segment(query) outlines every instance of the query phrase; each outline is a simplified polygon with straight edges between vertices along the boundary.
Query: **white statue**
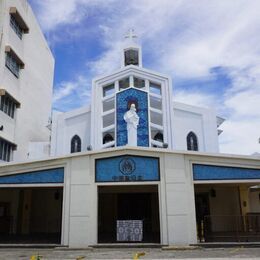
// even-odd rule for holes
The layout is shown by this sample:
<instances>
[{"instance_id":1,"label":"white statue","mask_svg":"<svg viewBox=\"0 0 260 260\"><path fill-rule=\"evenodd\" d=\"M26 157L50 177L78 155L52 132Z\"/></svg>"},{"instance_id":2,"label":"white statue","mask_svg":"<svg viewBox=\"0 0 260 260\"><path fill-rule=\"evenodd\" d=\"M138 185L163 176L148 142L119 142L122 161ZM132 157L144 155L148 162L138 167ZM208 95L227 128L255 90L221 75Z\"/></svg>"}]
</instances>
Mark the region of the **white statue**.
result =
<instances>
[{"instance_id":1,"label":"white statue","mask_svg":"<svg viewBox=\"0 0 260 260\"><path fill-rule=\"evenodd\" d=\"M137 127L139 124L139 117L136 112L135 104L131 104L130 108L124 115L124 120L126 121L127 125L128 141L128 145L133 146L137 146Z\"/></svg>"}]
</instances>

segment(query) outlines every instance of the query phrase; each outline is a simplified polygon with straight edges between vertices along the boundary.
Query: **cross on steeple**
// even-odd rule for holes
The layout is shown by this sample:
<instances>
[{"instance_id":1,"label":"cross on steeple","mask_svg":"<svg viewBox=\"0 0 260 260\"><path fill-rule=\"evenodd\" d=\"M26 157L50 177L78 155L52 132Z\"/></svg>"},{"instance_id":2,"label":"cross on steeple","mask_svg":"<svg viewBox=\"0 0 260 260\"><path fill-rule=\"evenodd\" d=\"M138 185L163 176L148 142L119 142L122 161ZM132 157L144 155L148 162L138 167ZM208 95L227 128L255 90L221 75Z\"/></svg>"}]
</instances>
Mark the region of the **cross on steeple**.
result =
<instances>
[{"instance_id":1,"label":"cross on steeple","mask_svg":"<svg viewBox=\"0 0 260 260\"><path fill-rule=\"evenodd\" d=\"M129 29L128 33L125 35L125 38L130 38L128 39L133 40L135 38L137 38L137 36L134 32L134 29Z\"/></svg>"}]
</instances>

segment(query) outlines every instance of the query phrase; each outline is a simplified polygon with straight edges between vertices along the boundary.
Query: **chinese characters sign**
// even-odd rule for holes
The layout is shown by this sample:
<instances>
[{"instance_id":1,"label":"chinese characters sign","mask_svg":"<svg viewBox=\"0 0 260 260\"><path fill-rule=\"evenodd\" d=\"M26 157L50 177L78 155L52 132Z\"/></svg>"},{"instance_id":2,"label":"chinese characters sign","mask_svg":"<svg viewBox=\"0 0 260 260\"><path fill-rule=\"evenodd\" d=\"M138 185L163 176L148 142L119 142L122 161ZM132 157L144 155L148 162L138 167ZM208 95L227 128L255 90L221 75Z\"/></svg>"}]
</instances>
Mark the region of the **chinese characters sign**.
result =
<instances>
[{"instance_id":1,"label":"chinese characters sign","mask_svg":"<svg viewBox=\"0 0 260 260\"><path fill-rule=\"evenodd\" d=\"M126 156L122 156L100 159L96 160L96 168L95 166L96 174L96 182L123 182L146 181L160 181L159 166L159 158L151 157L147 157L124 155Z\"/></svg>"}]
</instances>

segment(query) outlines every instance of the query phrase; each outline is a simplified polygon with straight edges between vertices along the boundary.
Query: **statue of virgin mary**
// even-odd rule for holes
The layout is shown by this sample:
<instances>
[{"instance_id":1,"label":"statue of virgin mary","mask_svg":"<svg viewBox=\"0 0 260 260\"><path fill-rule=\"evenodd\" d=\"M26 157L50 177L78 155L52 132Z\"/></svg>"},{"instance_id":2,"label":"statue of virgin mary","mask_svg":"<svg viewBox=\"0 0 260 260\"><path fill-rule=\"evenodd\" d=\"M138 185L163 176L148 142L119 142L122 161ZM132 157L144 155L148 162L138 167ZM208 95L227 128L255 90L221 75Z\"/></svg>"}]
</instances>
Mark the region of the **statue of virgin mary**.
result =
<instances>
[{"instance_id":1,"label":"statue of virgin mary","mask_svg":"<svg viewBox=\"0 0 260 260\"><path fill-rule=\"evenodd\" d=\"M137 146L137 127L139 124L139 117L136 112L136 109L135 104L131 104L130 108L124 115L124 119L127 124L128 143L127 144L131 146Z\"/></svg>"}]
</instances>

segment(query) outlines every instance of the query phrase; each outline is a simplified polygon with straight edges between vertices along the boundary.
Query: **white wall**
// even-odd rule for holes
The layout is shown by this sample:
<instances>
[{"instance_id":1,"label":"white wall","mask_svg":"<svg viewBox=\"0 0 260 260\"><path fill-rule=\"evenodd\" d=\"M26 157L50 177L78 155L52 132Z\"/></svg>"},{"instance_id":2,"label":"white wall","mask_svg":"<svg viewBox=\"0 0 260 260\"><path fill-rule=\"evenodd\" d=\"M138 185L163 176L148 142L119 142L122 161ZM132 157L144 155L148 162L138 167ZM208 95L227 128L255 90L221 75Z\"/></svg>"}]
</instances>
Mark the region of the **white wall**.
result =
<instances>
[{"instance_id":1,"label":"white wall","mask_svg":"<svg viewBox=\"0 0 260 260\"><path fill-rule=\"evenodd\" d=\"M29 143L28 152L28 158L31 159L39 159L49 157L50 153L50 143L48 142L31 142Z\"/></svg>"},{"instance_id":2,"label":"white wall","mask_svg":"<svg viewBox=\"0 0 260 260\"><path fill-rule=\"evenodd\" d=\"M168 234L168 239L167 244L182 245L186 245L192 243L196 243L196 226L195 221L194 200L193 185L191 177L186 171L186 164L185 159L183 155L171 155L165 154L164 159L164 172L160 173L165 175L165 179L166 187L165 192L167 209L166 214L167 214Z\"/></svg>"},{"instance_id":3,"label":"white wall","mask_svg":"<svg viewBox=\"0 0 260 260\"><path fill-rule=\"evenodd\" d=\"M164 155L160 154L161 180L159 184L159 196L161 240L161 244L186 245L192 243L196 243L196 230L194 204L193 186L191 176L185 171L186 163L183 155ZM94 167L96 158L103 158L102 154L98 154L93 156L85 156L72 158L70 166L70 177L66 178L70 187L70 195L68 207L69 209L69 218L68 222L70 226L69 228L68 241L69 246L74 247L84 247L97 243L97 234L98 230L97 215L97 205L98 201L97 196L97 183L95 183ZM132 154L147 156L156 156L155 153L137 151ZM124 154L126 153L110 152L108 156L115 156ZM148 183L137 182L136 184L130 183L130 185L143 185ZM126 182L120 185L127 185ZM108 153L103 155L107 157Z\"/></svg>"},{"instance_id":4,"label":"white wall","mask_svg":"<svg viewBox=\"0 0 260 260\"><path fill-rule=\"evenodd\" d=\"M69 247L86 247L97 243L97 190L96 186L94 182L94 174L91 170L91 164L90 157L80 157L76 158L73 158L71 162L70 183L70 196L69 225Z\"/></svg>"},{"instance_id":5,"label":"white wall","mask_svg":"<svg viewBox=\"0 0 260 260\"><path fill-rule=\"evenodd\" d=\"M199 151L206 152L219 152L218 142L217 127L216 115L214 110L208 108L204 108L192 106L183 103L173 102L174 111L173 120L173 128L172 132L174 140L174 149L181 150L187 150L187 143L186 138L189 132L192 131L197 135L198 141L198 145Z\"/></svg>"},{"instance_id":6,"label":"white wall","mask_svg":"<svg viewBox=\"0 0 260 260\"><path fill-rule=\"evenodd\" d=\"M84 107L79 109L68 112L63 113L55 112L53 113L52 122L51 148L51 156L58 155L70 154L71 140L74 135L78 135L81 139L82 143L81 148L82 151L86 151L88 145L90 145L91 120L90 115L91 117L90 107Z\"/></svg>"},{"instance_id":7,"label":"white wall","mask_svg":"<svg viewBox=\"0 0 260 260\"><path fill-rule=\"evenodd\" d=\"M15 141L15 119L12 118L7 115L7 114L0 110L0 126L2 126L3 124L4 127L2 131L0 131L0 136L7 140L8 140L14 143Z\"/></svg>"},{"instance_id":8,"label":"white wall","mask_svg":"<svg viewBox=\"0 0 260 260\"><path fill-rule=\"evenodd\" d=\"M253 191L249 192L249 196L250 208L250 212L256 213L260 213L260 200L259 193L260 195L260 190L256 190L258 191Z\"/></svg>"}]
</instances>

